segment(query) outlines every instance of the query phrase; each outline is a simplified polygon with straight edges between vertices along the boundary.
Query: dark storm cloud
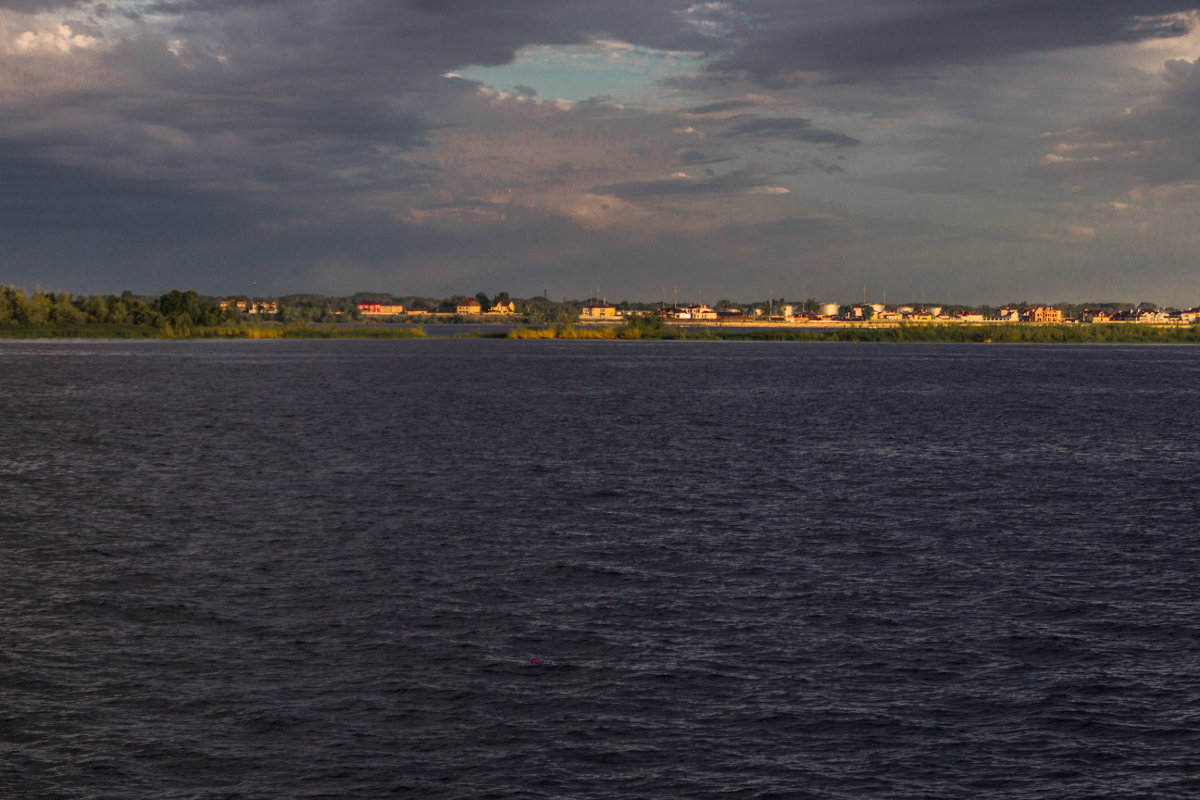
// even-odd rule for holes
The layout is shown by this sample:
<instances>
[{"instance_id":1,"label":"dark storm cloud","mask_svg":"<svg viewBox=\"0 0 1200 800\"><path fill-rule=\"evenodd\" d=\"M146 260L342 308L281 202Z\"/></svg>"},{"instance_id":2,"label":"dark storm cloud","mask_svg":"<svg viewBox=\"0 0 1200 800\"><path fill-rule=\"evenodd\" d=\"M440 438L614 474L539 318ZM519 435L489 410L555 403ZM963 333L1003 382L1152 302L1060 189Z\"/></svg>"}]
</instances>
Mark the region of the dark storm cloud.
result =
<instances>
[{"instance_id":1,"label":"dark storm cloud","mask_svg":"<svg viewBox=\"0 0 1200 800\"><path fill-rule=\"evenodd\" d=\"M395 3L378 0L347 0L337 3L312 0L180 0L151 7L159 14L175 14L165 22L145 27L141 36L117 41L100 62L124 82L123 86L78 92L57 102L75 105L80 131L96 131L95 115L109 125L158 125L209 141L223 136L222 146L258 147L260 158L311 156L361 155L371 160L371 148L413 149L428 143L428 132L456 99L474 97L480 85L467 81L444 80L438 74L468 64L498 64L510 61L518 48L533 43L574 43L600 32L650 46L699 45L712 42L684 29L675 11L683 6L676 2L657 3L520 0L463 3ZM261 149L287 144L287 152ZM521 93L531 98L537 93L531 88Z\"/></svg>"},{"instance_id":2,"label":"dark storm cloud","mask_svg":"<svg viewBox=\"0 0 1200 800\"><path fill-rule=\"evenodd\" d=\"M176 287L213 287L211 277L230 270L224 277L234 283L246 275L237 251L261 234L261 224L270 220L270 212L227 193L193 190L166 183L102 175L94 171L38 162L35 154L16 149L0 157L0 181L6 187L0 198L5 263L0 283L26 284L80 292L109 292L126 288L155 291Z\"/></svg>"},{"instance_id":3,"label":"dark storm cloud","mask_svg":"<svg viewBox=\"0 0 1200 800\"><path fill-rule=\"evenodd\" d=\"M766 22L747 32L742 45L719 65L722 70L744 71L766 81L797 71L826 72L848 77L879 79L894 70L904 71L948 64L977 63L1015 55L1177 36L1188 32L1187 22L1164 16L1197 9L1197 0L1066 0L1054 3L1043 0L942 0L932 3L911 3L900 0L875 0L850 7L857 11L832 19L812 14L807 5L771 0L744 3L746 13L759 13Z\"/></svg>"},{"instance_id":4,"label":"dark storm cloud","mask_svg":"<svg viewBox=\"0 0 1200 800\"><path fill-rule=\"evenodd\" d=\"M423 72L451 69L469 64L497 65L509 62L518 48L532 44L578 44L600 34L631 43L665 49L710 50L717 42L683 25L677 13L686 6L677 0L649 3L632 0L489 0L461 3L448 0L401 2L382 0L345 0L336 4L318 0L192 0L161 4L158 9L179 15L181 31L221 30L227 41L257 41L270 46L264 52L279 55L313 53L322 67L355 64L371 58L376 70L403 67Z\"/></svg>"},{"instance_id":5,"label":"dark storm cloud","mask_svg":"<svg viewBox=\"0 0 1200 800\"><path fill-rule=\"evenodd\" d=\"M348 292L364 287L338 282L338 269L322 265L377 265L375 276L391 278L392 265L432 253L446 253L458 246L459 232L420 228L380 214L360 214L352 218L314 219L297 226L275 200L241 193L188 188L166 183L100 175L90 170L40 164L30 159L28 153L16 152L0 156L0 209L5 259L0 271L0 283L85 293L108 293L130 288L137 292L160 293L173 288L193 288L205 293L319 291ZM336 205L336 198L323 193L322 201Z\"/></svg>"},{"instance_id":6,"label":"dark storm cloud","mask_svg":"<svg viewBox=\"0 0 1200 800\"><path fill-rule=\"evenodd\" d=\"M809 143L831 145L836 148L859 146L862 141L841 133L813 128L810 120L803 118L752 117L745 119L723 134L726 137L751 137L769 139L787 139Z\"/></svg>"},{"instance_id":7,"label":"dark storm cloud","mask_svg":"<svg viewBox=\"0 0 1200 800\"><path fill-rule=\"evenodd\" d=\"M6 154L21 154L0 162L0 182L5 186L0 241L6 242L4 282L32 283L21 275L70 277L75 290L103 290L107 285L157 286L157 272L171 261L171 285L210 287L228 263L227 280L287 283L278 277L316 268L317 261L393 263L398 254L447 248L454 236L421 237L417 226L396 221L409 208L433 207L430 197L453 196L452 206L470 210L469 188L439 186L446 178L436 163L397 156L424 150L439 131L489 125L487 106L473 82L443 79L440 74L470 64L504 64L525 45L584 43L599 35L659 49L706 49L715 41L680 21L686 2L518 0L499 2L393 2L382 0L180 0L176 2L97 5L61 0L0 0L0 9L12 12L62 11L89 15L90 23L71 22L72 31L93 33L92 22L116 14L137 20L135 26L110 30L99 48L36 56L0 64L24 76L35 62L51 82L9 102L0 124L0 141ZM96 280L81 280L75 264L85 264ZM576 116L584 114L602 104L580 104ZM372 232L354 234L366 218Z\"/></svg>"}]
</instances>

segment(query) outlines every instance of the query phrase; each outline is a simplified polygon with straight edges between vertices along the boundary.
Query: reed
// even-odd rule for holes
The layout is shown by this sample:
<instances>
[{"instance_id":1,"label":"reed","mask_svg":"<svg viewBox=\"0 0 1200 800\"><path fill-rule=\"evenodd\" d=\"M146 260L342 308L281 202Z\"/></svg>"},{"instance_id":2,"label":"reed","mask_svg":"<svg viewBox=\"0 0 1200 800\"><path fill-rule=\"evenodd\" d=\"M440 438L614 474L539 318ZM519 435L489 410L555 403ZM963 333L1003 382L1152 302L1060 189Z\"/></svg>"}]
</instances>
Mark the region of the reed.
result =
<instances>
[{"instance_id":1,"label":"reed","mask_svg":"<svg viewBox=\"0 0 1200 800\"><path fill-rule=\"evenodd\" d=\"M119 339L142 338L195 339L401 339L423 338L425 334L421 328L388 328L347 326L334 324L326 326L251 324L209 326L172 325L166 321L156 325L123 325L98 323L63 325L16 325L0 324L0 338L17 339Z\"/></svg>"},{"instance_id":2,"label":"reed","mask_svg":"<svg viewBox=\"0 0 1200 800\"><path fill-rule=\"evenodd\" d=\"M582 329L571 326L559 326L557 327L516 329L507 333L507 338L514 339L570 339L605 340L618 338L618 330L609 328L597 329Z\"/></svg>"},{"instance_id":3,"label":"reed","mask_svg":"<svg viewBox=\"0 0 1200 800\"><path fill-rule=\"evenodd\" d=\"M981 325L937 324L901 325L871 329L867 327L792 330L783 329L741 330L709 329L703 333L709 338L748 341L879 342L978 343L1055 343L1088 344L1108 343L1119 344L1161 343L1166 344L1200 344L1200 327L1127 324L1091 324L1047 325L1011 324ZM694 333L688 338L698 338Z\"/></svg>"},{"instance_id":4,"label":"reed","mask_svg":"<svg viewBox=\"0 0 1200 800\"><path fill-rule=\"evenodd\" d=\"M335 324L327 325L311 325L297 324L280 326L268 325L252 325L222 326L199 330L193 335L204 338L279 339L399 339L424 338L425 334L422 328L391 328L347 326Z\"/></svg>"}]
</instances>

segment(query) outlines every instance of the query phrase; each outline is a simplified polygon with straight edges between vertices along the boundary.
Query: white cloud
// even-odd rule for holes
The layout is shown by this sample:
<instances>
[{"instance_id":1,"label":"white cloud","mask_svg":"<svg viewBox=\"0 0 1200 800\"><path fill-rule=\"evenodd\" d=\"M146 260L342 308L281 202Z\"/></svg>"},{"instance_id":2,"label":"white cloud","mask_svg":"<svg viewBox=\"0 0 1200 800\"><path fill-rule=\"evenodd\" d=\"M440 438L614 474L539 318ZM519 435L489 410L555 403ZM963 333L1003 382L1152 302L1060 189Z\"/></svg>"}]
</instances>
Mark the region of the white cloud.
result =
<instances>
[{"instance_id":1,"label":"white cloud","mask_svg":"<svg viewBox=\"0 0 1200 800\"><path fill-rule=\"evenodd\" d=\"M1194 60L1200 57L1200 12L1192 11L1170 16L1188 28L1188 33L1182 36L1144 40L1120 49L1120 56L1123 61L1133 67L1147 73L1160 73L1165 62L1173 60Z\"/></svg>"},{"instance_id":2,"label":"white cloud","mask_svg":"<svg viewBox=\"0 0 1200 800\"><path fill-rule=\"evenodd\" d=\"M1040 158L1039 163L1043 165L1051 165L1067 163L1076 163L1097 162L1101 160L1099 156L1094 156L1075 157L1063 156L1056 153L1047 153Z\"/></svg>"},{"instance_id":3,"label":"white cloud","mask_svg":"<svg viewBox=\"0 0 1200 800\"><path fill-rule=\"evenodd\" d=\"M520 105L524 105L556 111L569 111L575 108L577 104L573 101L558 98L552 99L545 99L537 97L503 91L487 85L480 85L477 91L478 95L493 104L503 104L510 103Z\"/></svg>"},{"instance_id":4,"label":"white cloud","mask_svg":"<svg viewBox=\"0 0 1200 800\"><path fill-rule=\"evenodd\" d=\"M13 56L58 55L68 55L76 51L99 50L107 45L102 38L75 33L69 25L60 22L43 20L9 13L0 12L0 53Z\"/></svg>"}]
</instances>

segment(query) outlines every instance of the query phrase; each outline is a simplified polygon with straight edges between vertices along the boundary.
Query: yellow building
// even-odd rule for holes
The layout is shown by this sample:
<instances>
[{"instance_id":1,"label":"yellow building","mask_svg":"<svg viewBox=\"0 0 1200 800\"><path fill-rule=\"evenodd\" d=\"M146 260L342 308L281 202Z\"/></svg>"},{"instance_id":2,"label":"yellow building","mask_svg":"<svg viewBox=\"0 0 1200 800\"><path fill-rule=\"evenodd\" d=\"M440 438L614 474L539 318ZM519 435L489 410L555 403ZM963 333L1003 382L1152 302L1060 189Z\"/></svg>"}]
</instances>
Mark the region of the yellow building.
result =
<instances>
[{"instance_id":1,"label":"yellow building","mask_svg":"<svg viewBox=\"0 0 1200 800\"><path fill-rule=\"evenodd\" d=\"M611 319L617 317L617 311L616 307L603 302L602 304L584 306L581 313L581 317L589 319Z\"/></svg>"}]
</instances>

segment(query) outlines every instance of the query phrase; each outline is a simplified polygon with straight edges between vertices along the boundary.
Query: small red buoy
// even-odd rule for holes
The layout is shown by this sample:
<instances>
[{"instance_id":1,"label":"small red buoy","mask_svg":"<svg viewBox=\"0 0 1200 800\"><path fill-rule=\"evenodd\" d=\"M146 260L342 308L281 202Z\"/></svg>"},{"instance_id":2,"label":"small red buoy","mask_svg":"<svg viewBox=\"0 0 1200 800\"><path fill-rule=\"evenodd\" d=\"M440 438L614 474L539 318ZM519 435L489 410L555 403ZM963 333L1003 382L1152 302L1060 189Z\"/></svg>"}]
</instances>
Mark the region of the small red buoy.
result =
<instances>
[{"instance_id":1,"label":"small red buoy","mask_svg":"<svg viewBox=\"0 0 1200 800\"><path fill-rule=\"evenodd\" d=\"M530 662L532 665L536 665L537 664L537 660L536 658L532 658L531 657Z\"/></svg>"}]
</instances>

